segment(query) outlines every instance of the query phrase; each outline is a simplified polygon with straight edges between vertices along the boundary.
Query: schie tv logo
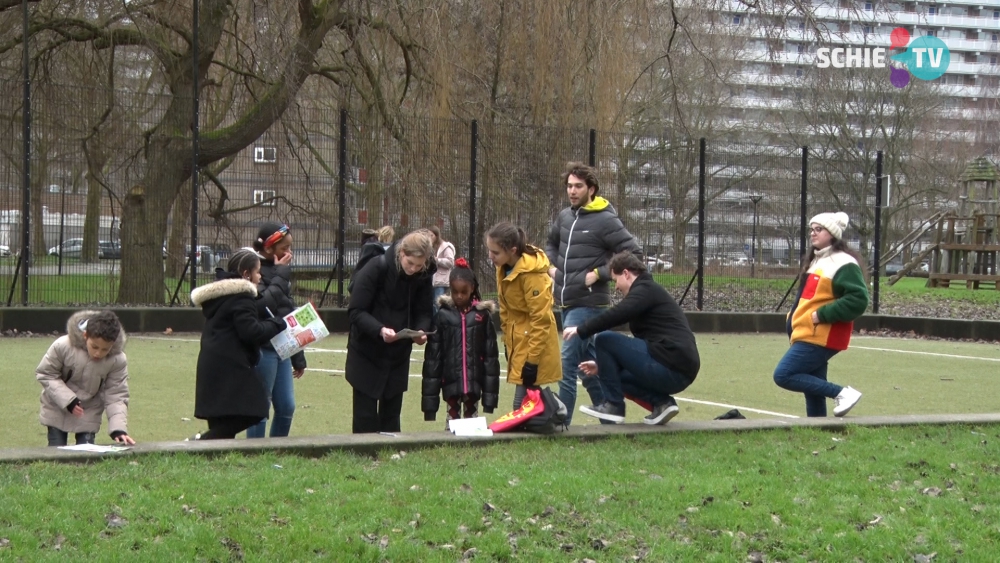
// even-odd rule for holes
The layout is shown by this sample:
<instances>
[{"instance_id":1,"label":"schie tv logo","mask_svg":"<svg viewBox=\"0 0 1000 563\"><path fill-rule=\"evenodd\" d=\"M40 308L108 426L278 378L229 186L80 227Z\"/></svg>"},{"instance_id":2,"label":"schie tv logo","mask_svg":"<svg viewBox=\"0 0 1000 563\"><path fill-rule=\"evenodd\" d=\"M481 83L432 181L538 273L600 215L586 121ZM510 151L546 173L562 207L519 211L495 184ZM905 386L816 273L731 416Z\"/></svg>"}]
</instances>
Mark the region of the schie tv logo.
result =
<instances>
[{"instance_id":1,"label":"schie tv logo","mask_svg":"<svg viewBox=\"0 0 1000 563\"><path fill-rule=\"evenodd\" d=\"M896 88L902 88L908 85L911 73L918 79L927 81L936 79L945 73L950 63L950 53L945 43L939 38L932 36L921 36L912 41L909 32L903 28L895 28L891 33L891 47L839 48L819 48L816 54L818 68L890 68L890 81ZM905 49L903 52L889 56L890 50ZM899 63L895 65L888 61Z\"/></svg>"}]
</instances>

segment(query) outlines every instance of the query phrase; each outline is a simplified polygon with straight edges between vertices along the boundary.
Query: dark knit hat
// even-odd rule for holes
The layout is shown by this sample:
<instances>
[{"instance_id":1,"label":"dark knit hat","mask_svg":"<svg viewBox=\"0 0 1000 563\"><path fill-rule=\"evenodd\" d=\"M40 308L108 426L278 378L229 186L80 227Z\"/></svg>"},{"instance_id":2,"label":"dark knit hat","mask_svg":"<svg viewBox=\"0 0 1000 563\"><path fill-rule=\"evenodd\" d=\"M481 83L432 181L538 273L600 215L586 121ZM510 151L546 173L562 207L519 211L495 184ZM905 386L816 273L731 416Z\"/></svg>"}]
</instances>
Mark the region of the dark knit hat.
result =
<instances>
[{"instance_id":1,"label":"dark knit hat","mask_svg":"<svg viewBox=\"0 0 1000 563\"><path fill-rule=\"evenodd\" d=\"M266 222L259 228L256 239L253 242L253 248L259 252L263 250L267 247L272 246L287 235L289 231L289 227L284 224L276 222ZM280 237L274 237L278 232L282 233ZM271 240L270 244L267 243Z\"/></svg>"}]
</instances>

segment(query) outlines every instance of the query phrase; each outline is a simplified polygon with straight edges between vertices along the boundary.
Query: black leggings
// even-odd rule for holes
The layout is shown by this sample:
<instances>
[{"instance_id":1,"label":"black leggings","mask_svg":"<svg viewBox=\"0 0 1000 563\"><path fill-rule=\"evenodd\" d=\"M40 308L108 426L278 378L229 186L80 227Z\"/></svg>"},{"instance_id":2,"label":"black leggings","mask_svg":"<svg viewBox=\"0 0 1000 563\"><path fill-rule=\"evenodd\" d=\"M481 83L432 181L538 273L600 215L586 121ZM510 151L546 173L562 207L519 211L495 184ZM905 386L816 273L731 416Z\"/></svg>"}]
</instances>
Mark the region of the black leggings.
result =
<instances>
[{"instance_id":1,"label":"black leggings","mask_svg":"<svg viewBox=\"0 0 1000 563\"><path fill-rule=\"evenodd\" d=\"M57 428L51 427L47 427L48 431L47 437L48 441L48 446L54 447L67 445L68 441L68 433ZM95 444L95 433L87 432L75 433L76 444Z\"/></svg>"},{"instance_id":2,"label":"black leggings","mask_svg":"<svg viewBox=\"0 0 1000 563\"><path fill-rule=\"evenodd\" d=\"M353 396L353 422L352 429L354 433L400 432L400 416L403 398L402 393L394 397L378 399L372 398L354 389Z\"/></svg>"},{"instance_id":3,"label":"black leggings","mask_svg":"<svg viewBox=\"0 0 1000 563\"><path fill-rule=\"evenodd\" d=\"M207 420L209 430L201 435L200 440L225 439L234 439L236 435L261 421L261 417L241 416L227 416L229 417L209 418Z\"/></svg>"}]
</instances>

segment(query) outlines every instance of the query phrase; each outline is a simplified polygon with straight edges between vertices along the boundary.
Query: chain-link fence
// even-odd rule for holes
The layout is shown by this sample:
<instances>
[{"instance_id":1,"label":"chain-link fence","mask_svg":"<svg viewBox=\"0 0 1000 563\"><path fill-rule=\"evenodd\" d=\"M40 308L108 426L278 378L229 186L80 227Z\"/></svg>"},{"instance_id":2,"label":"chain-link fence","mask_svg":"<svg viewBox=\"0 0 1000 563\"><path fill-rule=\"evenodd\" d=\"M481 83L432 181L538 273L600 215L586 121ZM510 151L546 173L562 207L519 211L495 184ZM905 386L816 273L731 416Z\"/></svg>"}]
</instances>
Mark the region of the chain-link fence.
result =
<instances>
[{"instance_id":1,"label":"chain-link fence","mask_svg":"<svg viewBox=\"0 0 1000 563\"><path fill-rule=\"evenodd\" d=\"M496 222L506 219L524 228L533 244L544 247L553 217L568 204L562 176L567 161L591 162L598 168L602 196L610 201L643 250L648 267L685 308L724 311L769 311L781 305L799 269L807 217L822 211L845 210L853 220L845 238L868 256L874 237L875 152L846 157L803 148L694 139L666 131L660 133L524 127L515 125L413 117L387 123L378 116L346 112L319 99L300 99L243 149L202 164L198 178L197 243L191 253L191 180L179 185L154 252L162 257L163 299L152 304L187 304L193 268L197 285L208 282L234 249L251 244L262 221L281 221L292 226L296 294L326 305L342 305L363 229L393 226L397 238L414 229L435 225L474 265L486 294L495 292L494 273L485 253L483 234ZM131 198L141 197L155 171L150 153L168 99L117 91L75 89L72 96L47 95L56 86L46 85L33 100L28 260L22 260L21 244L24 171L21 126L22 109L16 83L4 83L0 109L3 119L0 218L0 283L10 304L75 305L123 302L119 291L122 278L149 272L121 272L121 256L131 242L121 235L123 209ZM243 108L207 104L199 122L203 131L218 131L246 112ZM27 300L22 299L20 273L29 268Z\"/></svg>"}]
</instances>

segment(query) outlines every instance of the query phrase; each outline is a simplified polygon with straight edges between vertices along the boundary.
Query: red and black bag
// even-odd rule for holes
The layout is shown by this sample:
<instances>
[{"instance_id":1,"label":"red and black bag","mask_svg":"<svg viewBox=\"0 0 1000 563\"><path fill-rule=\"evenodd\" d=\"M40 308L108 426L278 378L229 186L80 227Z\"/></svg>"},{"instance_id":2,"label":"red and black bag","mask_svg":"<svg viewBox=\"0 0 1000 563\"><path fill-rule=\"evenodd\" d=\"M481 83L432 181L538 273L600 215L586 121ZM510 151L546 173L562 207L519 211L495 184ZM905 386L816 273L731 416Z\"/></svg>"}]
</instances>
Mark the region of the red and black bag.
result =
<instances>
[{"instance_id":1,"label":"red and black bag","mask_svg":"<svg viewBox=\"0 0 1000 563\"><path fill-rule=\"evenodd\" d=\"M494 432L519 431L546 434L551 434L566 428L565 422L567 415L567 408L548 388L529 387L520 408L499 418L488 427Z\"/></svg>"}]
</instances>

